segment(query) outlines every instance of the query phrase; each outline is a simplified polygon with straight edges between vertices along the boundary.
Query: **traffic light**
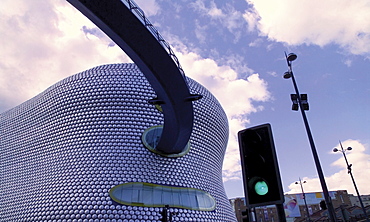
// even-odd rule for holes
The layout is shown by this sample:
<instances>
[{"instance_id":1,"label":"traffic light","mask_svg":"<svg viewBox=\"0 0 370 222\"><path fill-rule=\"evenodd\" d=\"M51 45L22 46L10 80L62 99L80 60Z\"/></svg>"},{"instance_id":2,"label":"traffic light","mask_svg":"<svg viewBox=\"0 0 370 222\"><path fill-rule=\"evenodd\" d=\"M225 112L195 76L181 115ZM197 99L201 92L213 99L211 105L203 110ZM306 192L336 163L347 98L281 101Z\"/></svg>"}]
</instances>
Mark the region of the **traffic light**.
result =
<instances>
[{"instance_id":1,"label":"traffic light","mask_svg":"<svg viewBox=\"0 0 370 222\"><path fill-rule=\"evenodd\" d=\"M252 207L274 204L281 204L284 202L281 181L272 134L271 128L270 124L265 124L247 129L238 132L239 145L240 151L245 193L247 206Z\"/></svg>"}]
</instances>

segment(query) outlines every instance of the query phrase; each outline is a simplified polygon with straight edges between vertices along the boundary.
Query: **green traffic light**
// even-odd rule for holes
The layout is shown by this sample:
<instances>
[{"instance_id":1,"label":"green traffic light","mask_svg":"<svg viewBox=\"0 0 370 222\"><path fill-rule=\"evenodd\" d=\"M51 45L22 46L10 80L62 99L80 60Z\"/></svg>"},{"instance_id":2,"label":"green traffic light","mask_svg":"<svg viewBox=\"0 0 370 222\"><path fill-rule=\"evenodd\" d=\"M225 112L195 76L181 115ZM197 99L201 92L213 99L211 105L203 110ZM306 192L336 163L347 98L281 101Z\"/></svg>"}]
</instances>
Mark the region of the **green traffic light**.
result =
<instances>
[{"instance_id":1,"label":"green traffic light","mask_svg":"<svg viewBox=\"0 0 370 222\"><path fill-rule=\"evenodd\" d=\"M268 193L268 186L266 182L262 180L263 181L260 181L256 182L254 186L255 192L259 195L264 195Z\"/></svg>"}]
</instances>

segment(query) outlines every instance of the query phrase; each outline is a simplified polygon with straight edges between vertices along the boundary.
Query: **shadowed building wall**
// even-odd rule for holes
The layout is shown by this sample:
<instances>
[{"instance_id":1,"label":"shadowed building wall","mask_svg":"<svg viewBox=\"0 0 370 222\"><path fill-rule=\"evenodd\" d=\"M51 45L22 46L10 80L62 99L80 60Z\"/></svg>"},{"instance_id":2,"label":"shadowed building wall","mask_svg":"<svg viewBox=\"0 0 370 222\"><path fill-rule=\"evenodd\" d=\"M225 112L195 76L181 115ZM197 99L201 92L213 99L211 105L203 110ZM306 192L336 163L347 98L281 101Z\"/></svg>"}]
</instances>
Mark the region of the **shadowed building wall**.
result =
<instances>
[{"instance_id":1,"label":"shadowed building wall","mask_svg":"<svg viewBox=\"0 0 370 222\"><path fill-rule=\"evenodd\" d=\"M187 79L191 93L204 95L201 100L194 102L194 127L190 142L190 148L185 156L173 158L164 157L150 151L143 145L142 138L144 131L151 127L163 124L163 115L155 106L148 103L149 99L155 98L154 92L144 76L134 64L115 64L100 66L77 74L63 80L52 86L42 93L14 108L1 114L0 128L1 132L0 160L1 164L0 211L0 221L141 221L159 221L163 203L175 206L169 210L173 215L173 221L236 221L235 217L225 193L222 181L222 165L228 137L228 125L226 115L217 100L203 87L191 79ZM151 199L146 203L136 200L134 194L137 190L131 189L130 204L119 203L113 200L108 191L119 184L138 184L145 187L173 189L176 196L170 194L155 204L150 204L156 199ZM215 201L214 208L203 208L200 196L190 194L193 190ZM177 198L198 198L195 202L179 207L182 203L174 204Z\"/></svg>"}]
</instances>

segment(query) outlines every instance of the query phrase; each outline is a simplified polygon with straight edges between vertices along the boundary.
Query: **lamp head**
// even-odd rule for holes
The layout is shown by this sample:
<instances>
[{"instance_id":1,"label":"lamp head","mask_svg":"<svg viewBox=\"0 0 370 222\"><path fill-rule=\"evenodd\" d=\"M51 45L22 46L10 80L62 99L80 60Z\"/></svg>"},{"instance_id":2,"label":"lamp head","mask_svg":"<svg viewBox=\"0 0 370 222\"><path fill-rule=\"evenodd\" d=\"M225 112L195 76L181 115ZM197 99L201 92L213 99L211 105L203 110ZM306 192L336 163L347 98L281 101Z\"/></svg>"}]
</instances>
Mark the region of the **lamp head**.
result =
<instances>
[{"instance_id":1,"label":"lamp head","mask_svg":"<svg viewBox=\"0 0 370 222\"><path fill-rule=\"evenodd\" d=\"M291 62L295 60L296 60L297 56L297 55L293 53L289 53L286 58L287 60L287 61Z\"/></svg>"},{"instance_id":2,"label":"lamp head","mask_svg":"<svg viewBox=\"0 0 370 222\"><path fill-rule=\"evenodd\" d=\"M284 73L283 77L284 79L288 79L291 78L292 74L291 76L291 72L288 71Z\"/></svg>"},{"instance_id":3,"label":"lamp head","mask_svg":"<svg viewBox=\"0 0 370 222\"><path fill-rule=\"evenodd\" d=\"M335 149L334 147L333 152L338 152L339 151L336 147Z\"/></svg>"}]
</instances>

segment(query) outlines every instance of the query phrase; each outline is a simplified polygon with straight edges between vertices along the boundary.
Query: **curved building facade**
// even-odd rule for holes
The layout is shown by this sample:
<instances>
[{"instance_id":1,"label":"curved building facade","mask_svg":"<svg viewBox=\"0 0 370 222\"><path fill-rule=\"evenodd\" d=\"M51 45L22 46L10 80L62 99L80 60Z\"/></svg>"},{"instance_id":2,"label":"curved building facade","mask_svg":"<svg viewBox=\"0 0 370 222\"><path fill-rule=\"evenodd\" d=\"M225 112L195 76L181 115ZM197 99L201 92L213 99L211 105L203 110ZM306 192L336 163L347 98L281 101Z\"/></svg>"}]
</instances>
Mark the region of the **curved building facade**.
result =
<instances>
[{"instance_id":1,"label":"curved building facade","mask_svg":"<svg viewBox=\"0 0 370 222\"><path fill-rule=\"evenodd\" d=\"M150 134L150 129L158 129L163 122L163 117L159 107L149 104L148 100L155 98L155 94L145 77L134 64L111 64L97 67L69 77L52 86L42 93L14 108L1 114L0 163L1 170L0 203L0 221L120 221L135 222L160 221L164 205L169 205L168 211L174 221L236 221L235 217L225 193L222 181L222 165L228 137L228 125L226 116L221 106L212 94L192 79L187 79L191 93L204 95L201 100L194 102L194 126L188 147L180 157L166 157L154 152L148 148L158 134Z\"/></svg>"}]
</instances>

